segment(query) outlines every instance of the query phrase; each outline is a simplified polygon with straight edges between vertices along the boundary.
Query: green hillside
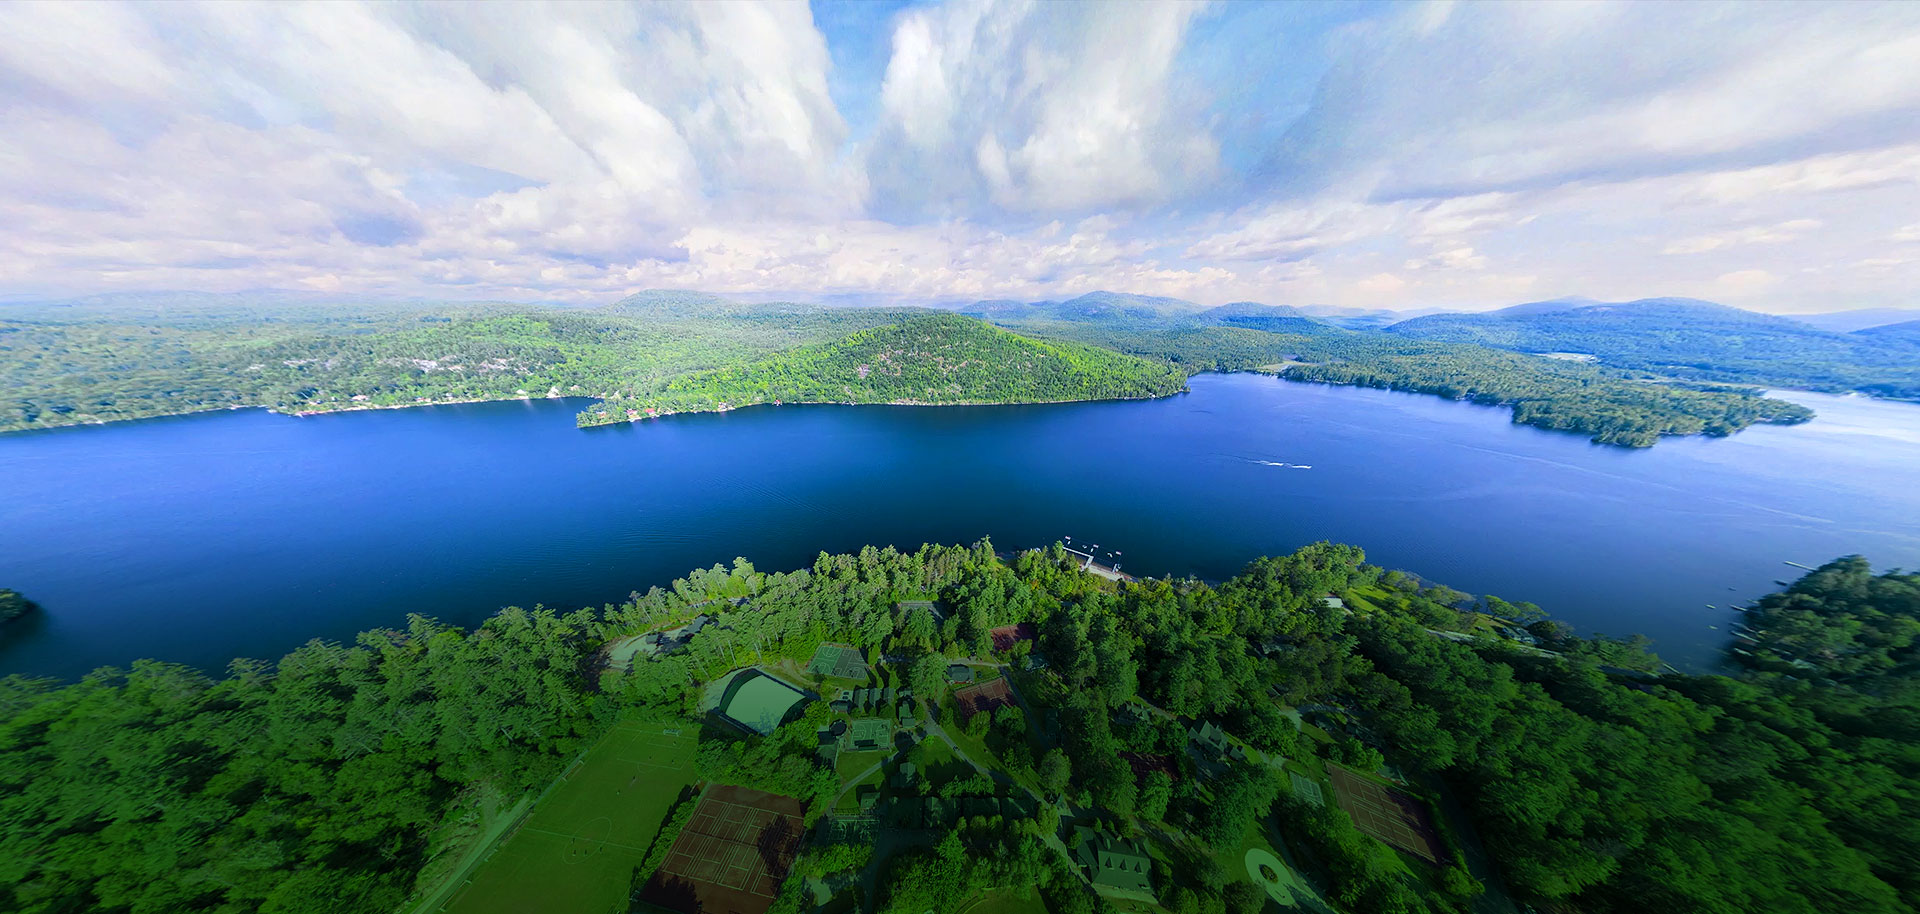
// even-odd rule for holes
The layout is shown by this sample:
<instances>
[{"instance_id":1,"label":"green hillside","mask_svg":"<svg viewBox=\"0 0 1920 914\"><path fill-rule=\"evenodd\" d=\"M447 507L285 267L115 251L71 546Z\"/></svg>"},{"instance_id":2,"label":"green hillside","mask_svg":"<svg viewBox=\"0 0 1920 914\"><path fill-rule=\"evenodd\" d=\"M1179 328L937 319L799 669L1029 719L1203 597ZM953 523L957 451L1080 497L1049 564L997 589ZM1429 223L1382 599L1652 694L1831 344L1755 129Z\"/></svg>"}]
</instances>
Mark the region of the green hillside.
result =
<instances>
[{"instance_id":1,"label":"green hillside","mask_svg":"<svg viewBox=\"0 0 1920 914\"><path fill-rule=\"evenodd\" d=\"M1081 341L1129 353L1173 361L1191 372L1264 370L1294 380L1408 391L1512 408L1514 423L1589 435L1596 443L1649 448L1665 435L1727 435L1757 423L1793 424L1811 419L1812 411L1787 401L1759 396L1750 389L1712 385L1655 383L1617 369L1516 353L1475 345L1415 340L1374 332L1349 331L1300 317L1229 317L1230 326L1190 326L1166 330L1138 330L1068 322L1020 324L1026 332Z\"/></svg>"},{"instance_id":2,"label":"green hillside","mask_svg":"<svg viewBox=\"0 0 1920 914\"><path fill-rule=\"evenodd\" d=\"M1184 391L1186 372L1172 365L1071 342L1036 340L964 316L940 312L915 315L888 325L862 330L835 341L797 347L759 360L671 380L654 392L631 398L612 399L580 414L581 425L595 425L675 412L720 410L762 403L875 403L922 404L1016 403L1157 397Z\"/></svg>"},{"instance_id":3,"label":"green hillside","mask_svg":"<svg viewBox=\"0 0 1920 914\"><path fill-rule=\"evenodd\" d=\"M1893 324L1882 325L1856 331L1852 335L1863 337L1879 342L1905 342L1911 344L1920 344L1920 319Z\"/></svg>"},{"instance_id":4,"label":"green hillside","mask_svg":"<svg viewBox=\"0 0 1920 914\"><path fill-rule=\"evenodd\" d=\"M292 413L432 403L552 396L619 397L656 389L669 378L755 359L789 347L839 338L853 331L897 320L907 312L772 305L731 307L684 294L660 293L600 309L446 305L380 313L314 310L277 313L269 308L206 308L166 320L137 310L19 309L33 318L0 321L0 431L67 426L238 407L262 407Z\"/></svg>"},{"instance_id":5,"label":"green hillside","mask_svg":"<svg viewBox=\"0 0 1920 914\"><path fill-rule=\"evenodd\" d=\"M1388 327L1390 334L1427 340L1476 344L1528 352L1571 352L1591 354L1607 365L1686 379L1794 387L1828 391L1858 390L1881 396L1920 399L1920 342L1895 334L1841 333L1817 329L1801 322L1690 299L1648 299L1625 303L1545 302L1483 314L1442 314L1415 318Z\"/></svg>"}]
</instances>

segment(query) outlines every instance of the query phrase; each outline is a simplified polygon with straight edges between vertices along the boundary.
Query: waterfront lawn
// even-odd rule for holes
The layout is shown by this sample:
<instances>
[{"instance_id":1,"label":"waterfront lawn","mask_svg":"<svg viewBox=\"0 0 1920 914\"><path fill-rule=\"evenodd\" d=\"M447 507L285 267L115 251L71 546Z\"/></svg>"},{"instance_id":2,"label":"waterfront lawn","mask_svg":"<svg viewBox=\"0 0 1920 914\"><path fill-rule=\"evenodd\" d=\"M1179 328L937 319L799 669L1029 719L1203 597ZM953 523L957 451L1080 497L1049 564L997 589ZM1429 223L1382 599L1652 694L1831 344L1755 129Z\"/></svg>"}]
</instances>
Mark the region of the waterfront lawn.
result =
<instances>
[{"instance_id":1,"label":"waterfront lawn","mask_svg":"<svg viewBox=\"0 0 1920 914\"><path fill-rule=\"evenodd\" d=\"M582 762L557 782L519 828L482 864L445 910L457 914L509 914L537 910L602 911L624 908L633 870L642 864L653 837L683 789L694 781L695 726L689 723L678 736L665 732L672 724L633 721L621 723L590 750Z\"/></svg>"}]
</instances>

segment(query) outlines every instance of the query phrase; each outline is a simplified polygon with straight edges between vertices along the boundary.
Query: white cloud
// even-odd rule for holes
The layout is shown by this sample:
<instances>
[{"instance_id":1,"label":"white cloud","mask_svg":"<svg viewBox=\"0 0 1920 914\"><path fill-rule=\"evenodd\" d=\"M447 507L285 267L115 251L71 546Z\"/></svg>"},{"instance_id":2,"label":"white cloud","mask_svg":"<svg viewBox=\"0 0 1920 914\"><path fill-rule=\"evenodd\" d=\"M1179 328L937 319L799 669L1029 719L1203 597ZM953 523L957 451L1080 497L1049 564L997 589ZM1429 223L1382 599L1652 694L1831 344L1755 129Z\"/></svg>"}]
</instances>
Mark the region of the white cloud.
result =
<instances>
[{"instance_id":1,"label":"white cloud","mask_svg":"<svg viewBox=\"0 0 1920 914\"><path fill-rule=\"evenodd\" d=\"M911 215L977 212L988 206L1012 212L1073 212L1105 207L1133 207L1166 202L1215 176L1217 152L1213 139L1179 98L1172 67L1198 3L1042 4L1024 0L955 0L942 6L917 8L901 16L893 32L893 52L881 89L883 123L867 157L883 207Z\"/></svg>"},{"instance_id":2,"label":"white cloud","mask_svg":"<svg viewBox=\"0 0 1920 914\"><path fill-rule=\"evenodd\" d=\"M1477 254L1472 247L1461 246L1444 249L1422 258L1411 259L1405 262L1404 267L1407 271L1430 270L1478 270L1486 267L1489 261L1485 256Z\"/></svg>"},{"instance_id":3,"label":"white cloud","mask_svg":"<svg viewBox=\"0 0 1920 914\"><path fill-rule=\"evenodd\" d=\"M1714 280L1714 285L1726 295L1743 296L1772 287L1779 282L1780 278L1768 270L1760 269L1749 269L1726 273L1719 276Z\"/></svg>"},{"instance_id":4,"label":"white cloud","mask_svg":"<svg viewBox=\"0 0 1920 914\"><path fill-rule=\"evenodd\" d=\"M498 263L516 257L617 262L666 253L691 223L737 214L806 213L818 218L857 212L862 182L840 159L845 128L826 93L826 45L800 4L523 7L415 7L333 3L302 5L10 5L0 8L0 76L21 90L0 101L0 209L13 223L0 239L24 274L61 281L186 282L192 287L308 282L310 272L358 288L425 282L487 282L502 275ZM364 247L399 246L418 265L367 278L355 272L387 259ZM421 180L451 192L418 193Z\"/></svg>"},{"instance_id":5,"label":"white cloud","mask_svg":"<svg viewBox=\"0 0 1920 914\"><path fill-rule=\"evenodd\" d=\"M1909 5L1428 5L1386 8L1287 47L1327 49L1332 61L1317 93L1262 81L1321 78L1313 63L1247 68L1191 59L1251 7L958 0L899 12L872 38L892 56L851 90L804 3L519 5L0 3L0 294L131 289L315 288L345 293L602 299L652 285L765 295L843 294L902 298L1057 297L1105 288L1226 301L1492 307L1522 296L1693 294L1761 308L1908 303L1919 282L1920 198L1920 7ZM828 89L870 97L848 125Z\"/></svg>"},{"instance_id":6,"label":"white cloud","mask_svg":"<svg viewBox=\"0 0 1920 914\"><path fill-rule=\"evenodd\" d=\"M1355 286L1360 292L1375 296L1392 295L1400 292L1406 288L1407 284L1403 279L1390 273L1378 273L1355 282Z\"/></svg>"},{"instance_id":7,"label":"white cloud","mask_svg":"<svg viewBox=\"0 0 1920 914\"><path fill-rule=\"evenodd\" d=\"M1822 223L1815 219L1796 219L1768 226L1755 226L1680 239L1666 246L1661 253L1668 254L1695 254L1730 247L1757 244L1775 244L1795 240L1810 231L1820 228Z\"/></svg>"},{"instance_id":8,"label":"white cloud","mask_svg":"<svg viewBox=\"0 0 1920 914\"><path fill-rule=\"evenodd\" d=\"M1909 5L1544 4L1462 4L1440 19L1417 6L1398 18L1349 29L1314 110L1297 124L1273 164L1282 173L1338 174L1378 167L1380 193L1390 197L1537 187L1577 180L1673 173L1710 165L1761 164L1920 138L1920 9Z\"/></svg>"}]
</instances>

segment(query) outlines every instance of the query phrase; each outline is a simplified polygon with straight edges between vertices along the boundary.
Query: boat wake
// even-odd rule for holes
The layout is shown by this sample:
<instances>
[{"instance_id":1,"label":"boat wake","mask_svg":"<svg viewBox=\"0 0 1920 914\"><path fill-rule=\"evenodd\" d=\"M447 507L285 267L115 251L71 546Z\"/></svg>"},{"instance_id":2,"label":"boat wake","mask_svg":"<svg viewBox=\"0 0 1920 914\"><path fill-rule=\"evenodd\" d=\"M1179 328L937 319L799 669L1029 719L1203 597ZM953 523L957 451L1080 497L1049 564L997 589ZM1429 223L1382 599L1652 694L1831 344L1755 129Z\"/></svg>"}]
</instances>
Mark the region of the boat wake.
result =
<instances>
[{"instance_id":1,"label":"boat wake","mask_svg":"<svg viewBox=\"0 0 1920 914\"><path fill-rule=\"evenodd\" d=\"M1297 465L1283 462L1255 459L1249 461L1257 464L1279 468L1304 469L1311 469L1312 465Z\"/></svg>"}]
</instances>

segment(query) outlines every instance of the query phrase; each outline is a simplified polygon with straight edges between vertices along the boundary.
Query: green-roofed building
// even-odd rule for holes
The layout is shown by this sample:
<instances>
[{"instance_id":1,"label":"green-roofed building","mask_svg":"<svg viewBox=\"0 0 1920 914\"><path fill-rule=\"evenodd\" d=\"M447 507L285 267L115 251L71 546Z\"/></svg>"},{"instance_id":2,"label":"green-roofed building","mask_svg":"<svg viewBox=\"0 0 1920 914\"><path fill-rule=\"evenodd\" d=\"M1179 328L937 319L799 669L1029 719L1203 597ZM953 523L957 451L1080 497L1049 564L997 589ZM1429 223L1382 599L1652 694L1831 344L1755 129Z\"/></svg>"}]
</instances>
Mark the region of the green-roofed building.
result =
<instances>
[{"instance_id":1,"label":"green-roofed building","mask_svg":"<svg viewBox=\"0 0 1920 914\"><path fill-rule=\"evenodd\" d=\"M891 721L881 718L863 718L852 721L848 734L848 748L853 751L864 751L885 748L893 729Z\"/></svg>"},{"instance_id":2,"label":"green-roofed building","mask_svg":"<svg viewBox=\"0 0 1920 914\"><path fill-rule=\"evenodd\" d=\"M1119 838L1102 830L1081 826L1075 828L1080 840L1075 852L1076 859L1087 871L1088 876L1095 886L1151 893L1152 889L1150 876L1151 858L1140 842Z\"/></svg>"},{"instance_id":3,"label":"green-roofed building","mask_svg":"<svg viewBox=\"0 0 1920 914\"><path fill-rule=\"evenodd\" d=\"M727 682L716 709L725 718L760 735L768 735L781 726L797 708L803 705L807 698L800 690L757 669L747 669L736 672Z\"/></svg>"}]
</instances>

